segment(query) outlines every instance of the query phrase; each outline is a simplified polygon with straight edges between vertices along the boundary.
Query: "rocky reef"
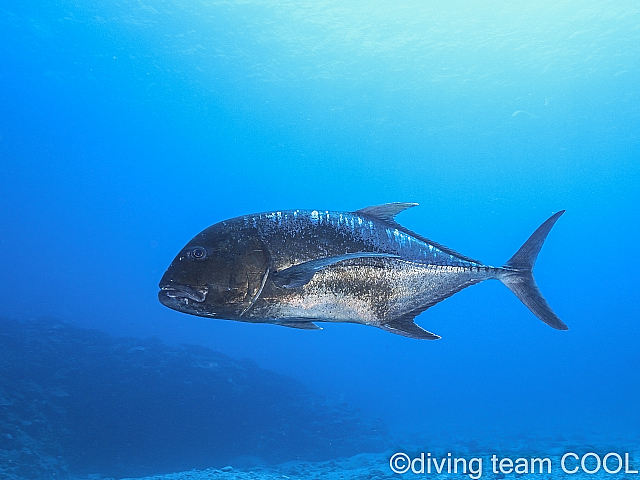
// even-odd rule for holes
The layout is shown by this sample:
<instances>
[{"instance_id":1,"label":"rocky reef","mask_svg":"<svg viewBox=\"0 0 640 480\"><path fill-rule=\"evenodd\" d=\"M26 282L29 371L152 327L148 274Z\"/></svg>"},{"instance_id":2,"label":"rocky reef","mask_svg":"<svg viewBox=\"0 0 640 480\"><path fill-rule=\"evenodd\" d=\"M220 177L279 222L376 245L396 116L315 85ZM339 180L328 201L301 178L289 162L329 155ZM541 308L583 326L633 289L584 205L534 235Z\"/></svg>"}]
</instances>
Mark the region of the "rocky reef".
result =
<instances>
[{"instance_id":1,"label":"rocky reef","mask_svg":"<svg viewBox=\"0 0 640 480\"><path fill-rule=\"evenodd\" d=\"M119 338L48 319L25 322L0 319L0 478L59 478L92 473L114 477L135 476L232 464L271 463L299 460L316 461L368 452L382 451L389 441L382 422L363 418L348 405L335 403L310 391L297 381L261 368L252 361L234 359L200 346L170 347L155 339Z\"/></svg>"}]
</instances>

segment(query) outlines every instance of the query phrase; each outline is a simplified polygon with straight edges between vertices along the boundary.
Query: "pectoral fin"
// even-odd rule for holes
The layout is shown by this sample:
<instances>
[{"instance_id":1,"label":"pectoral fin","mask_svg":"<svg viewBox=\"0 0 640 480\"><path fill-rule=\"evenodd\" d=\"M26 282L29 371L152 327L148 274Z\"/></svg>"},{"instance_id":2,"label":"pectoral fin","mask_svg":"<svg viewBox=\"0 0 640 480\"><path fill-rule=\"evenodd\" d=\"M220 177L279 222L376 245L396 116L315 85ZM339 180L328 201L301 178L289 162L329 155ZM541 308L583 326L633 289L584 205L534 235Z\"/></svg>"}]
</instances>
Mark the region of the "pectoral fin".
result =
<instances>
[{"instance_id":1,"label":"pectoral fin","mask_svg":"<svg viewBox=\"0 0 640 480\"><path fill-rule=\"evenodd\" d=\"M272 279L275 285L282 288L293 288L300 287L310 282L315 273L336 263L346 260L358 258L378 257L389 258L400 258L396 255L383 253L365 252L356 252L313 260L289 267L273 274Z\"/></svg>"}]
</instances>

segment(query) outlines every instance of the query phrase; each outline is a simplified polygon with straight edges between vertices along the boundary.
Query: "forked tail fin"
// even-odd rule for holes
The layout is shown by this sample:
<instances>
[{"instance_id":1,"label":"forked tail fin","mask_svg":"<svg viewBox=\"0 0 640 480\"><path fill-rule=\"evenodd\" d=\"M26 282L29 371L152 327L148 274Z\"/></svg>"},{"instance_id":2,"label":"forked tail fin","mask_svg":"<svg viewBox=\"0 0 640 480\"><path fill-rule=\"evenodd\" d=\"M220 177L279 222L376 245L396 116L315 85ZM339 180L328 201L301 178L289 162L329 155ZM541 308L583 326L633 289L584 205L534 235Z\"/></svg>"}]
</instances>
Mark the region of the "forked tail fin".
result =
<instances>
[{"instance_id":1,"label":"forked tail fin","mask_svg":"<svg viewBox=\"0 0 640 480\"><path fill-rule=\"evenodd\" d=\"M542 295L533 277L533 268L538 255L550 230L565 210L563 210L558 212L545 221L529 238L511 258L503 266L504 270L498 275L499 280L511 290L533 314L549 326L559 330L568 330L567 326L558 318Z\"/></svg>"}]
</instances>

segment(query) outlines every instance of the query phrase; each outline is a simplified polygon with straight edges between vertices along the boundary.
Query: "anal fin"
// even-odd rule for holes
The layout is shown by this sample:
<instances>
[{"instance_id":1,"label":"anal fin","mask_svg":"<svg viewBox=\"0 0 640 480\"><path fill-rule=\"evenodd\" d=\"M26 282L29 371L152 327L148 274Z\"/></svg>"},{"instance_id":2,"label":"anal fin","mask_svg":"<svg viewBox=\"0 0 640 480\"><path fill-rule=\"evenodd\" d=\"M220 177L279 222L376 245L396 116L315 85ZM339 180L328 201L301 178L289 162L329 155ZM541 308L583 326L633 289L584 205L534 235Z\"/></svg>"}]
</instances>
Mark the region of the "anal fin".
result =
<instances>
[{"instance_id":1,"label":"anal fin","mask_svg":"<svg viewBox=\"0 0 640 480\"><path fill-rule=\"evenodd\" d=\"M380 328L388 332L414 339L436 340L441 338L441 337L422 328L414 322L415 314L411 312L384 324L380 325Z\"/></svg>"},{"instance_id":2,"label":"anal fin","mask_svg":"<svg viewBox=\"0 0 640 480\"><path fill-rule=\"evenodd\" d=\"M300 318L288 318L284 319L280 319L276 322L271 322L274 324L286 327L299 329L312 330L322 330L322 328L308 319Z\"/></svg>"}]
</instances>

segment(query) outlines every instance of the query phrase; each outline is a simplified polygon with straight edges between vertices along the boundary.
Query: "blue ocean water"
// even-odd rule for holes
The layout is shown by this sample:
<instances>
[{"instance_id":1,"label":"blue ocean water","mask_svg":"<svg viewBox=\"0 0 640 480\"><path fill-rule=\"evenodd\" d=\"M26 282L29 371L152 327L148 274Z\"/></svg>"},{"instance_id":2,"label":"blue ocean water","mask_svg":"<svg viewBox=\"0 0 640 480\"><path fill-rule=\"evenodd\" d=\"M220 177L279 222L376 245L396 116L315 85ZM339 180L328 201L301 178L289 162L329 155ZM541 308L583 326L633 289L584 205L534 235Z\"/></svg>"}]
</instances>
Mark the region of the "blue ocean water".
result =
<instances>
[{"instance_id":1,"label":"blue ocean water","mask_svg":"<svg viewBox=\"0 0 640 480\"><path fill-rule=\"evenodd\" d=\"M170 344L196 343L298 379L311 389L382 419L396 434L539 435L584 432L620 438L637 432L640 425L639 280L634 268L639 229L640 93L640 7L631 1L448 2L324 1L89 0L45 2L8 0L0 6L0 316L21 319L50 316L118 335L155 336ZM536 278L548 301L571 330L558 332L541 323L498 281L469 288L418 316L417 323L443 337L435 342L411 340L360 325L325 324L322 332L197 318L166 309L157 300L158 281L178 250L199 231L218 221L247 213L282 209L311 208L348 211L395 200L421 204L397 217L404 226L490 265L502 265L545 218L562 208L567 211L552 231L536 264Z\"/></svg>"}]
</instances>

